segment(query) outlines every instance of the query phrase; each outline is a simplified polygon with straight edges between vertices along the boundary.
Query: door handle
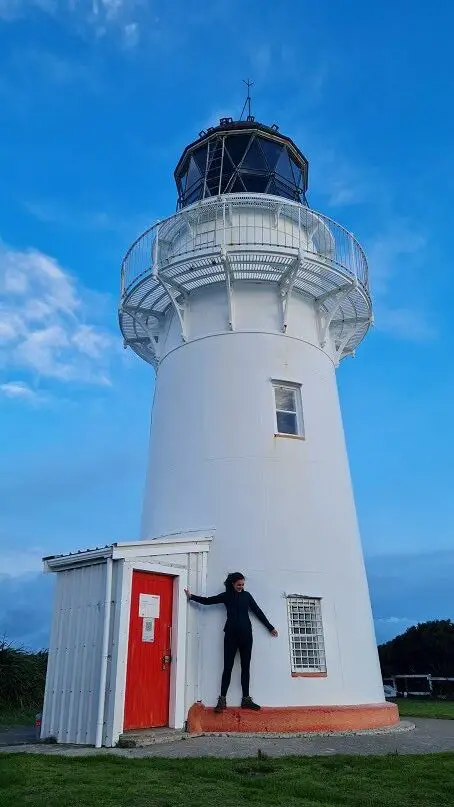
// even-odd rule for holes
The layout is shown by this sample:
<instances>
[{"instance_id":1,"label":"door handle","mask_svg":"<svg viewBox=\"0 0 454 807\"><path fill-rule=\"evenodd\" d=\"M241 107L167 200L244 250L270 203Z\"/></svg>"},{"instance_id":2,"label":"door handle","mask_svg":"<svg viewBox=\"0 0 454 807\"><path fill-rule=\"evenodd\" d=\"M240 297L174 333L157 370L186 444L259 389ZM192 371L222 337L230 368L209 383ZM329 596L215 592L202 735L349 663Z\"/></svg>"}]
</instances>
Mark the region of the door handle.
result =
<instances>
[{"instance_id":1,"label":"door handle","mask_svg":"<svg viewBox=\"0 0 454 807\"><path fill-rule=\"evenodd\" d=\"M167 655L167 654L162 656L162 670L165 670L168 664L169 665L171 663L172 659L171 655Z\"/></svg>"}]
</instances>

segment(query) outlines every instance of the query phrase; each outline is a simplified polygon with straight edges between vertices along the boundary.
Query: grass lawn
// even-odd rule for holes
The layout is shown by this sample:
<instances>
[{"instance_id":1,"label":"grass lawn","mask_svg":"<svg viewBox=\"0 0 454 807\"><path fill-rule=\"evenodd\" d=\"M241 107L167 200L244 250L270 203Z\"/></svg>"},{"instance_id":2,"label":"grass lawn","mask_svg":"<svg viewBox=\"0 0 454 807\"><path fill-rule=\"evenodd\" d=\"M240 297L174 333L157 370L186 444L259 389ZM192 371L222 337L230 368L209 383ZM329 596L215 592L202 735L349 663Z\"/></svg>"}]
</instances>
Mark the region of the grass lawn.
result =
<instances>
[{"instance_id":1,"label":"grass lawn","mask_svg":"<svg viewBox=\"0 0 454 807\"><path fill-rule=\"evenodd\" d=\"M399 712L402 718L409 717L433 718L444 719L454 719L454 701L450 701L425 699L409 699L399 698L396 702L398 706Z\"/></svg>"},{"instance_id":2,"label":"grass lawn","mask_svg":"<svg viewBox=\"0 0 454 807\"><path fill-rule=\"evenodd\" d=\"M285 807L388 807L452 807L454 800L454 755L363 757L336 757L234 760L202 759L189 760L141 759L124 759L117 757L70 758L15 754L0 756L0 807L114 807L237 807L243 805Z\"/></svg>"},{"instance_id":3,"label":"grass lawn","mask_svg":"<svg viewBox=\"0 0 454 807\"><path fill-rule=\"evenodd\" d=\"M0 730L14 726L23 725L28 725L33 726L35 721L35 716L40 710L39 708L31 709L13 709L0 706Z\"/></svg>"}]
</instances>

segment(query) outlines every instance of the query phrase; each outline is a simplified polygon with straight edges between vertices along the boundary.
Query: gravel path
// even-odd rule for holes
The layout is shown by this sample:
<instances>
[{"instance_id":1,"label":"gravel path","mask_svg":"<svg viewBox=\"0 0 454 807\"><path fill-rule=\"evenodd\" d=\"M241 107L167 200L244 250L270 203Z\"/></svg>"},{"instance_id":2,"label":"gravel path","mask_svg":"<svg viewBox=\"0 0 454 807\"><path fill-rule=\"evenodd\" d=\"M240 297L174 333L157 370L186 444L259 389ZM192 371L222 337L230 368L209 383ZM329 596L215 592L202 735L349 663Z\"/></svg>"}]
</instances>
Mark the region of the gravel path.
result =
<instances>
[{"instance_id":1,"label":"gravel path","mask_svg":"<svg viewBox=\"0 0 454 807\"><path fill-rule=\"evenodd\" d=\"M0 746L13 745L17 745L27 743L34 743L36 740L36 736L34 727L26 726L14 726L10 728L0 727Z\"/></svg>"},{"instance_id":2,"label":"gravel path","mask_svg":"<svg viewBox=\"0 0 454 807\"><path fill-rule=\"evenodd\" d=\"M29 744L33 731L23 727L0 732L0 752L21 752L69 756L88 756L102 754L117 755L132 758L154 757L177 758L192 758L209 756L224 758L236 758L256 756L259 750L273 757L286 756L320 756L340 754L358 755L417 754L444 752L454 752L454 721L414 718L411 723L403 721L397 731L343 735L282 736L278 737L233 735L227 736L197 736L171 742L164 742L133 749L98 749L63 745ZM22 744L10 745L5 742Z\"/></svg>"}]
</instances>

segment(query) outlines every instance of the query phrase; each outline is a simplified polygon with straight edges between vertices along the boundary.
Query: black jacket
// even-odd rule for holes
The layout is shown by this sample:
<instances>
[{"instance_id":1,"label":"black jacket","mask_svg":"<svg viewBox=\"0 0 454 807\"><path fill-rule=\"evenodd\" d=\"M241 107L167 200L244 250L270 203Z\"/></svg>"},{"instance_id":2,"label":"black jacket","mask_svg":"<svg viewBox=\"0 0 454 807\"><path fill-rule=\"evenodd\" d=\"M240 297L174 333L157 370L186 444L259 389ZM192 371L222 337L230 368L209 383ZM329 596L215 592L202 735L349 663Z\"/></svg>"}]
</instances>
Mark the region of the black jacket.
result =
<instances>
[{"instance_id":1,"label":"black jacket","mask_svg":"<svg viewBox=\"0 0 454 807\"><path fill-rule=\"evenodd\" d=\"M203 605L220 604L224 604L227 611L227 620L224 629L225 632L245 633L252 630L249 612L251 610L264 626L271 632L275 629L268 620L249 592L243 591L238 593L234 591L230 592L226 592L210 597L202 597L195 595L191 595L190 599Z\"/></svg>"}]
</instances>

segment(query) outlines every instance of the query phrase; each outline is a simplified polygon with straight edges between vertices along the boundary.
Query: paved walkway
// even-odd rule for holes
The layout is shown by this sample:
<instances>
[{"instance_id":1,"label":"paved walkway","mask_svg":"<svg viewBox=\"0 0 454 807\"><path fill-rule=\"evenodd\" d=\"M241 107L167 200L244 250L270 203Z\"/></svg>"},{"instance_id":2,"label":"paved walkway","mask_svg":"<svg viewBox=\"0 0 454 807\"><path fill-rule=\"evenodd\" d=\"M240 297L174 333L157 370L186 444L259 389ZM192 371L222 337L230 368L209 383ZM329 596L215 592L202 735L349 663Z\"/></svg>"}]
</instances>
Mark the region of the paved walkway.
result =
<instances>
[{"instance_id":1,"label":"paved walkway","mask_svg":"<svg viewBox=\"0 0 454 807\"><path fill-rule=\"evenodd\" d=\"M21 742L18 735L22 733L22 745L4 745L8 737L13 737L13 731L0 733L0 752L21 752L70 756L88 756L102 754L116 755L133 758L154 757L177 758L211 757L232 758L256 756L259 750L270 756L325 756L339 754L359 755L422 754L442 752L454 752L454 720L415 719L411 723L403 722L398 731L381 733L365 733L357 735L325 735L272 737L244 736L198 736L172 742L165 742L134 749L96 749L84 747L37 744L27 744L26 728L19 729L14 742ZM31 732L28 728L28 739Z\"/></svg>"},{"instance_id":2,"label":"paved walkway","mask_svg":"<svg viewBox=\"0 0 454 807\"><path fill-rule=\"evenodd\" d=\"M36 740L36 735L34 727L26 726L16 726L9 728L0 727L0 746L13 745L17 745L27 743L34 743Z\"/></svg>"}]
</instances>

